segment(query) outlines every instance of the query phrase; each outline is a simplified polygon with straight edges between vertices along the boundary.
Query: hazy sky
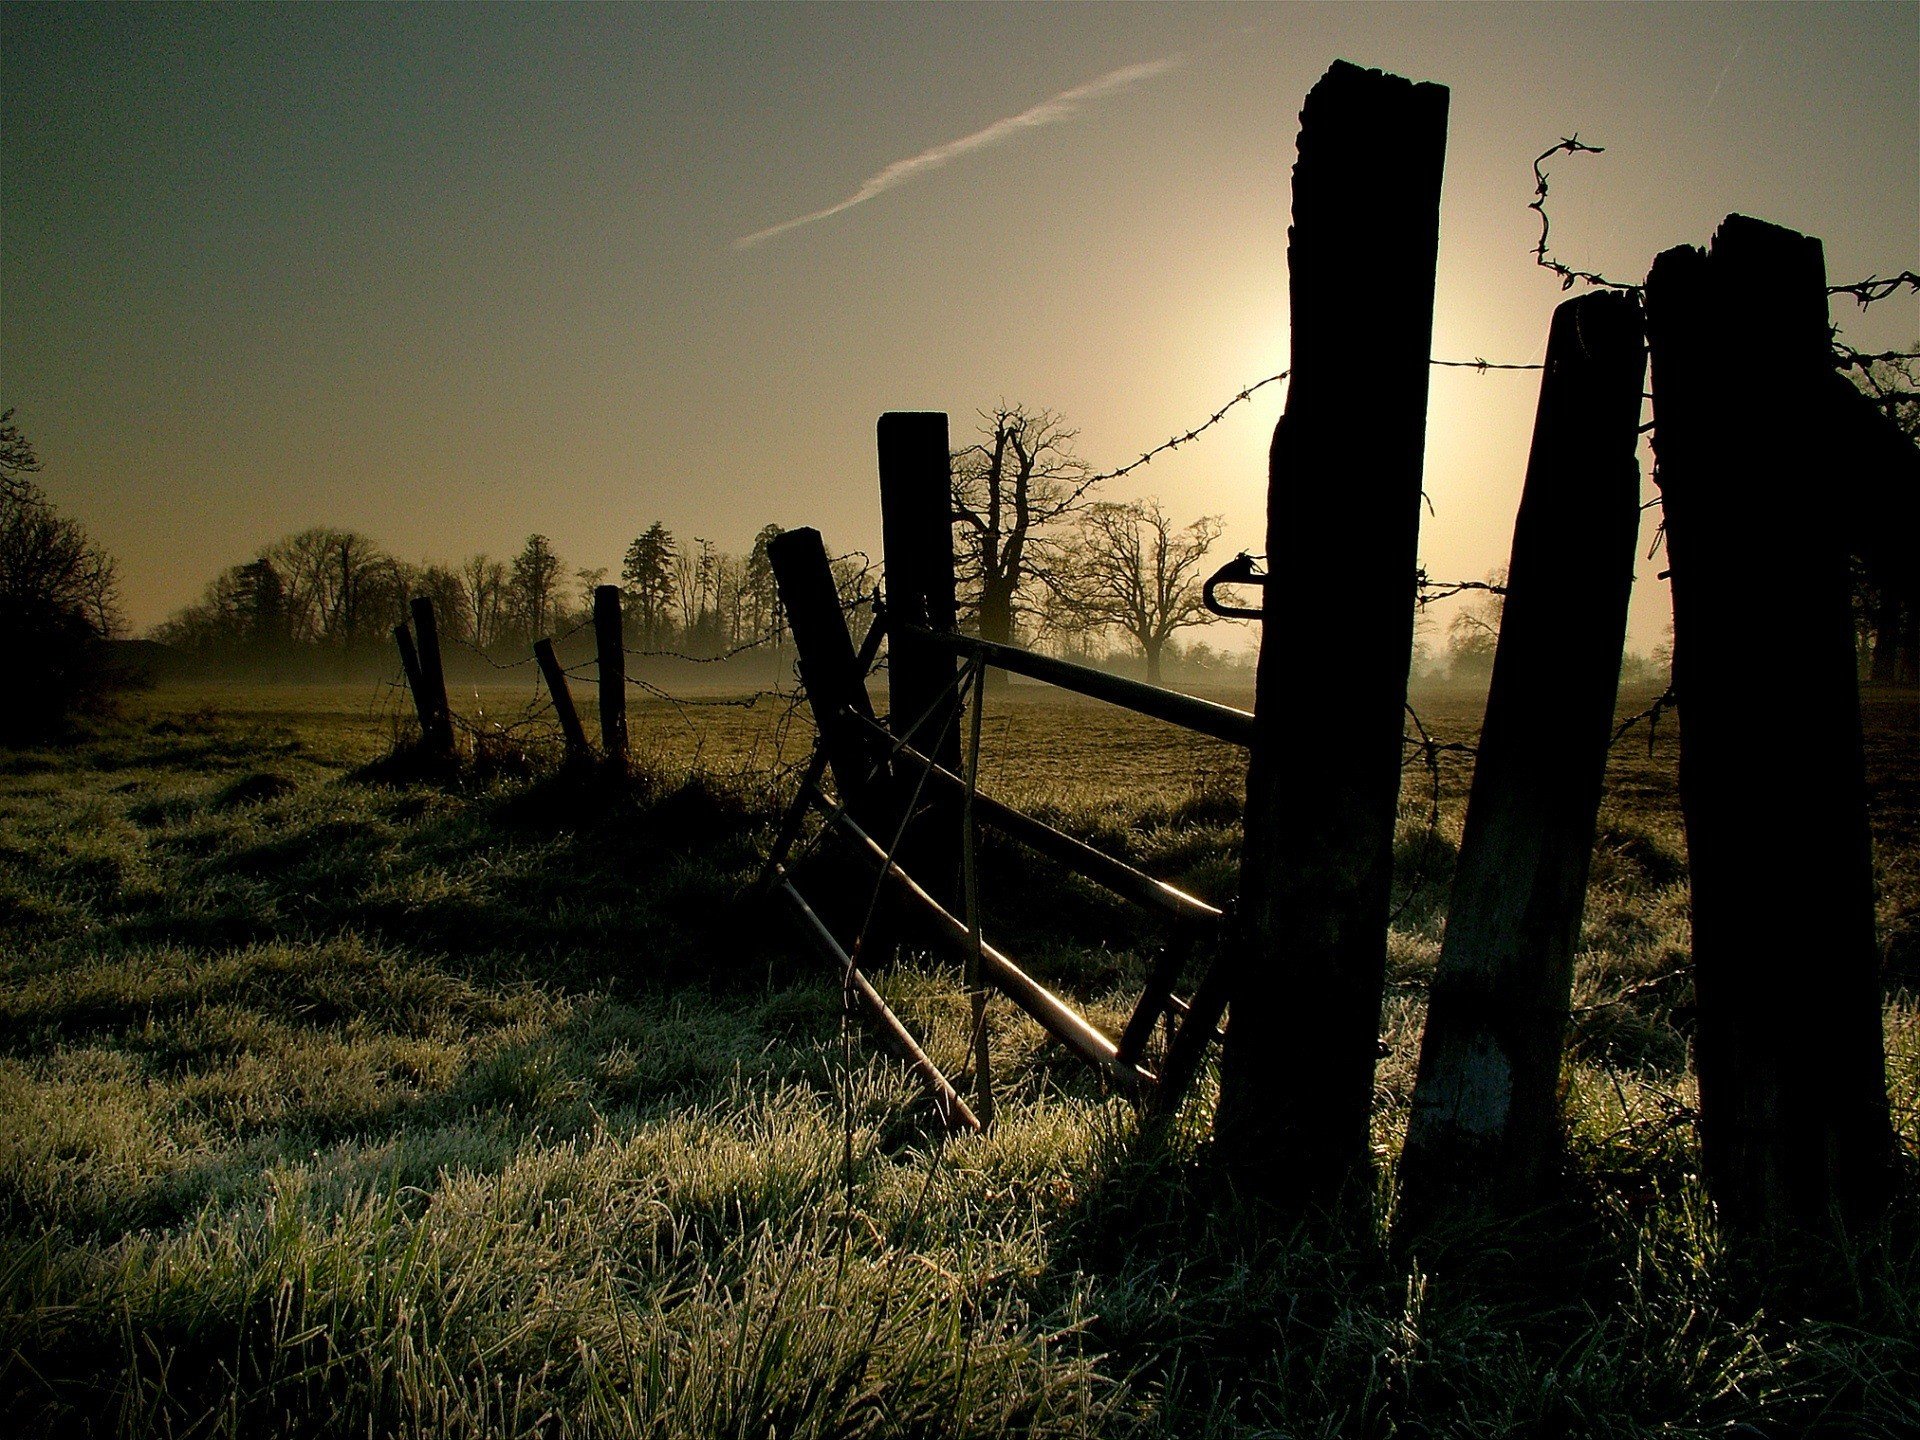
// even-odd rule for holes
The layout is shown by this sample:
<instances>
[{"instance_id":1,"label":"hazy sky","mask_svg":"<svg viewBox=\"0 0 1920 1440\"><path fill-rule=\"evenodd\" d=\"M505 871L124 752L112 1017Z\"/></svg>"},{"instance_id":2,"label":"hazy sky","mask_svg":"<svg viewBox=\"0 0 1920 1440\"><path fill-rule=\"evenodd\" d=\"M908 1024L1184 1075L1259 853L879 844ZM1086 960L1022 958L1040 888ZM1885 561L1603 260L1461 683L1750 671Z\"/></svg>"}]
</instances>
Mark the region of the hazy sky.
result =
<instances>
[{"instance_id":1,"label":"hazy sky","mask_svg":"<svg viewBox=\"0 0 1920 1440\"><path fill-rule=\"evenodd\" d=\"M1531 159L1565 134L1608 147L1554 166L1553 246L1570 263L1637 280L1660 248L1705 239L1735 209L1823 236L1834 281L1920 267L1920 4L1043 6L37 6L7 2L0 27L0 395L43 454L47 489L119 557L132 621L154 624L266 541L309 524L351 525L413 560L510 553L538 529L575 565L616 566L626 541L653 521L738 551L764 522L818 525L834 549L878 542L873 420L885 408L947 409L959 433L1000 398L1064 411L1097 467L1121 464L1288 363L1285 231L1297 114L1307 88L1336 56L1452 87L1434 349L1439 357L1537 361L1559 287L1532 264ZM1538 377L1439 371L1433 383L1423 560L1437 577L1477 576L1506 558ZM1221 556L1264 545L1265 449L1284 397L1272 385L1200 443L1116 483L1113 498L1157 494L1178 519L1223 513ZM1845 339L1875 350L1920 338L1920 302L1906 296L1862 314L1840 301ZM1643 561L1632 638L1643 649L1662 638L1666 600Z\"/></svg>"}]
</instances>

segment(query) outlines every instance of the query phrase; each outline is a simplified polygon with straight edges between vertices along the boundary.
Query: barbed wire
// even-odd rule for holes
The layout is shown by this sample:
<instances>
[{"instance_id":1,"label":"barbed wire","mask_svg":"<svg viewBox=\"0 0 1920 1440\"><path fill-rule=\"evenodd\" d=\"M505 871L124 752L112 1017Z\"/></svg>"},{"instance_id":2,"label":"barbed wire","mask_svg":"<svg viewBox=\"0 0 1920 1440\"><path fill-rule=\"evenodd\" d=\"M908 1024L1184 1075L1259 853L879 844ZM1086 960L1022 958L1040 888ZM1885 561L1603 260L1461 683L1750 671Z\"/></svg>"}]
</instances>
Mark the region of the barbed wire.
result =
<instances>
[{"instance_id":1,"label":"barbed wire","mask_svg":"<svg viewBox=\"0 0 1920 1440\"><path fill-rule=\"evenodd\" d=\"M1553 257L1548 246L1550 222L1546 207L1550 187L1545 163L1557 154L1605 154L1605 147L1583 143L1575 133L1542 152L1533 163L1535 182L1534 198L1527 206L1540 216L1540 236L1533 252L1536 264L1559 277L1563 292L1578 282L1639 296L1644 294L1644 285L1615 281L1596 272L1580 270ZM1905 290L1920 292L1920 273L1904 270L1890 277L1872 275L1863 280L1825 286L1827 296L1851 296L1862 311ZM1890 351L1864 355L1835 339L1831 341L1837 368L1864 368L1876 362L1920 358L1920 351Z\"/></svg>"},{"instance_id":2,"label":"barbed wire","mask_svg":"<svg viewBox=\"0 0 1920 1440\"><path fill-rule=\"evenodd\" d=\"M514 661L499 661L487 649L462 636L453 642L480 658L495 670L516 670L535 662L536 657L531 654ZM593 621L589 617L581 620L560 635L549 637L550 643L557 646L592 625Z\"/></svg>"},{"instance_id":3,"label":"barbed wire","mask_svg":"<svg viewBox=\"0 0 1920 1440\"><path fill-rule=\"evenodd\" d=\"M668 648L641 648L629 646L622 646L624 654L637 658L665 658L703 665L723 663L768 645L778 646L786 637L784 630L776 628L754 638L734 645L729 649L710 655L698 655Z\"/></svg>"},{"instance_id":4,"label":"barbed wire","mask_svg":"<svg viewBox=\"0 0 1920 1440\"><path fill-rule=\"evenodd\" d=\"M1880 301L1889 298L1903 289L1911 289L1920 292L1920 274L1907 269L1892 277L1869 276L1866 280L1826 287L1829 295L1852 295L1862 310Z\"/></svg>"},{"instance_id":5,"label":"barbed wire","mask_svg":"<svg viewBox=\"0 0 1920 1440\"><path fill-rule=\"evenodd\" d=\"M1111 470L1096 473L1083 482L1082 489L1111 480L1120 478L1151 462L1153 458L1197 439L1222 421L1228 413L1266 386L1290 378L1290 367L1244 387L1229 398L1205 419L1189 429L1173 436L1139 455L1133 460ZM1471 369L1479 373L1495 371L1538 371L1545 367L1538 363L1498 362L1477 356L1467 360L1428 359L1431 367Z\"/></svg>"},{"instance_id":6,"label":"barbed wire","mask_svg":"<svg viewBox=\"0 0 1920 1440\"><path fill-rule=\"evenodd\" d=\"M1527 207L1538 214L1540 221L1540 235L1533 252L1536 264L1560 278L1562 291L1569 290L1578 282L1637 295L1642 293L1643 287L1612 280L1596 272L1580 270L1553 257L1549 249L1550 219L1545 205L1550 191L1546 162L1562 152L1571 155L1605 153L1605 147L1583 143L1576 135L1561 138L1559 142L1541 153L1533 162L1535 182L1534 198Z\"/></svg>"},{"instance_id":7,"label":"barbed wire","mask_svg":"<svg viewBox=\"0 0 1920 1440\"><path fill-rule=\"evenodd\" d=\"M1668 686L1648 707L1620 723L1615 729L1609 741L1609 749L1618 744L1633 728L1642 723L1647 725L1648 757L1653 757L1658 722L1662 712L1679 707L1679 696L1670 680Z\"/></svg>"},{"instance_id":8,"label":"barbed wire","mask_svg":"<svg viewBox=\"0 0 1920 1440\"><path fill-rule=\"evenodd\" d=\"M1489 581L1439 581L1430 579L1423 567L1416 571L1416 608L1423 609L1428 605L1466 592L1479 591L1502 597L1509 593L1504 583Z\"/></svg>"},{"instance_id":9,"label":"barbed wire","mask_svg":"<svg viewBox=\"0 0 1920 1440\"><path fill-rule=\"evenodd\" d=\"M1283 371L1244 387L1224 403L1205 420L1183 433L1176 435L1146 451L1128 463L1110 471L1098 473L1088 479L1082 488L1120 478L1149 463L1155 457L1196 439L1217 424L1235 407L1250 400L1253 394L1267 386L1288 378L1290 370Z\"/></svg>"}]
</instances>

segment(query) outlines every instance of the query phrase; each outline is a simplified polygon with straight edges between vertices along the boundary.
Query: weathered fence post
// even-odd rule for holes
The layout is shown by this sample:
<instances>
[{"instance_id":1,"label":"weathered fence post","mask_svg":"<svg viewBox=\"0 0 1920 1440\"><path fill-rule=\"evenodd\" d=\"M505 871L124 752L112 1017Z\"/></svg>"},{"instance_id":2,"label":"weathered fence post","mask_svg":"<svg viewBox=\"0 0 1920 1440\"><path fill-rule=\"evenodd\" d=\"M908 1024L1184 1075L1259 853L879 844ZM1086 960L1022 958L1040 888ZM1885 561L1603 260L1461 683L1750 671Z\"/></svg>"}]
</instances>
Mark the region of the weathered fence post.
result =
<instances>
[{"instance_id":1,"label":"weathered fence post","mask_svg":"<svg viewBox=\"0 0 1920 1440\"><path fill-rule=\"evenodd\" d=\"M1864 490L1860 476L1832 473L1846 437L1832 432L1833 406L1817 403L1832 384L1824 259L1820 241L1739 215L1726 218L1707 252L1680 246L1657 257L1646 286L1659 470L1673 589L1676 687L1680 700L1680 783L1688 846L1702 1144L1706 1184L1720 1214L1735 1229L1773 1239L1834 1235L1874 1217L1887 1194L1894 1150L1888 1107L1859 709L1847 574L1848 491ZM1792 593L1779 605L1764 604L1765 586L1789 576ZM1766 686L1780 684L1777 715L1766 717Z\"/></svg>"},{"instance_id":2,"label":"weathered fence post","mask_svg":"<svg viewBox=\"0 0 1920 1440\"><path fill-rule=\"evenodd\" d=\"M599 714L604 761L612 768L625 771L628 763L628 746L624 636L621 608L621 591L617 585L599 585L594 590L593 616L597 658Z\"/></svg>"},{"instance_id":3,"label":"weathered fence post","mask_svg":"<svg viewBox=\"0 0 1920 1440\"><path fill-rule=\"evenodd\" d=\"M1409 1236L1440 1220L1524 1212L1543 1199L1563 1151L1559 1094L1562 1049L1594 832L1612 726L1639 522L1638 424L1646 364L1639 305L1627 294L1594 293L1565 302L1554 312L1528 468L1515 526L1497 649L1438 967L1433 981L1400 1174L1400 1225Z\"/></svg>"},{"instance_id":4,"label":"weathered fence post","mask_svg":"<svg viewBox=\"0 0 1920 1440\"><path fill-rule=\"evenodd\" d=\"M423 596L412 599L410 608L417 645L417 656L422 686L431 715L431 724L423 714L423 734L429 749L444 757L452 757L454 744L450 705L447 696L442 658L433 603L430 597Z\"/></svg>"},{"instance_id":5,"label":"weathered fence post","mask_svg":"<svg viewBox=\"0 0 1920 1440\"><path fill-rule=\"evenodd\" d=\"M874 719L862 673L819 531L805 527L784 532L768 544L768 555L798 655L800 673L838 793L857 821L883 828L889 773L884 749L854 715Z\"/></svg>"},{"instance_id":6,"label":"weathered fence post","mask_svg":"<svg viewBox=\"0 0 1920 1440\"><path fill-rule=\"evenodd\" d=\"M543 637L534 643L533 652L539 669L545 681L564 738L567 760L572 761L584 759L592 754L564 672L557 659L551 639Z\"/></svg>"},{"instance_id":7,"label":"weathered fence post","mask_svg":"<svg viewBox=\"0 0 1920 1440\"><path fill-rule=\"evenodd\" d=\"M418 655L409 626L405 621L394 627L393 634L400 657L403 670L415 708L423 743L432 732L432 708L421 671Z\"/></svg>"},{"instance_id":8,"label":"weathered fence post","mask_svg":"<svg viewBox=\"0 0 1920 1440\"><path fill-rule=\"evenodd\" d=\"M947 415L937 412L889 412L878 419L877 434L883 529L885 598L893 628L889 638L889 723L895 734L951 772L961 771L956 658L950 650L931 646L903 632L905 625L952 632L957 622ZM926 812L908 835L902 862L941 903L955 910L961 845L959 807L938 787L926 787L921 802ZM919 775L912 765L898 766L901 807L911 804Z\"/></svg>"},{"instance_id":9,"label":"weathered fence post","mask_svg":"<svg viewBox=\"0 0 1920 1440\"><path fill-rule=\"evenodd\" d=\"M1308 94L1302 114L1289 249L1292 351L1292 388L1272 446L1268 517L1269 566L1293 589L1340 608L1322 625L1275 624L1262 635L1241 882L1241 908L1218 1126L1224 1152L1243 1186L1256 1196L1296 1206L1331 1203L1350 1188L1363 1195L1371 1156L1369 1124L1385 963L1406 680L1410 660L1447 89L1336 62Z\"/></svg>"}]
</instances>

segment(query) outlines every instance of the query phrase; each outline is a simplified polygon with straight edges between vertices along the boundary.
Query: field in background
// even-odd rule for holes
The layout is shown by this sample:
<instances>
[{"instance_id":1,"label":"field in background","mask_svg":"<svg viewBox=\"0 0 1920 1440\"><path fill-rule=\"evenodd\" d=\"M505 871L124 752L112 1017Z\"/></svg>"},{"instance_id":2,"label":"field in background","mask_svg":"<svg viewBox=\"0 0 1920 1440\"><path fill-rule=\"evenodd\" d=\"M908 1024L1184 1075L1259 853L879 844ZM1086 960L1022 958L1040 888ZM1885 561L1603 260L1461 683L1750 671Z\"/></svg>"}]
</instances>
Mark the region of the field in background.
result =
<instances>
[{"instance_id":1,"label":"field in background","mask_svg":"<svg viewBox=\"0 0 1920 1440\"><path fill-rule=\"evenodd\" d=\"M940 1144L913 1083L839 1022L838 993L777 912L742 899L810 731L777 696L746 706L632 700L640 783L619 792L553 777L530 682L453 695L455 710L494 737L489 775L455 789L399 779L380 764L403 726L398 695L368 687L157 690L82 748L0 757L0 1405L27 1433L641 1435L1718 1433L1736 1417L1800 1429L1839 1405L1863 1434L1920 1429L1920 1265L1910 1233L1860 1275L1866 1324L1771 1317L1716 1249L1693 1171L1683 834L1673 793L1674 723L1616 745L1588 906L1568 1075L1577 1207L1567 1238L1520 1278L1418 1273L1389 1260L1377 1234L1336 1253L1245 1227L1210 1169L1204 1085L1175 1135L1149 1143L1128 1112L1003 1003L995 1007L1002 1124L993 1136ZM987 704L982 786L1217 899L1232 891L1242 759L1236 750L1090 703L1015 686ZM1920 1153L1920 733L1911 696L1868 706L1896 1119L1907 1150ZM989 845L985 858L988 934L1114 1023L1152 948L1132 916L1053 868ZM1469 770L1444 761L1436 828L1425 771L1409 770L1377 1117L1390 1186ZM941 1062L959 1069L967 1007L954 973L912 963L883 985ZM1415 703L1439 739L1472 739L1479 697L1429 694ZM1792 698L1755 697L1791 764ZM852 871L816 852L810 889Z\"/></svg>"}]
</instances>

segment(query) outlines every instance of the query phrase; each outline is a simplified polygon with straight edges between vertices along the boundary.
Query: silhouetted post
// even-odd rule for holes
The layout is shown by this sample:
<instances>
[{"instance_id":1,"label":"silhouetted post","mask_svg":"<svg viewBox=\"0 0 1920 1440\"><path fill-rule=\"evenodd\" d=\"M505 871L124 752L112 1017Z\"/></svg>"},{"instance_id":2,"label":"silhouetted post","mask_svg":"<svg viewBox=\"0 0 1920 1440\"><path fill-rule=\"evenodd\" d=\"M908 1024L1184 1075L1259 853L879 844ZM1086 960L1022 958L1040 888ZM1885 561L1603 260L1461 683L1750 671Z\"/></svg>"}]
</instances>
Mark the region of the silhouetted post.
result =
<instances>
[{"instance_id":1,"label":"silhouetted post","mask_svg":"<svg viewBox=\"0 0 1920 1440\"><path fill-rule=\"evenodd\" d=\"M454 744L450 705L448 701L434 607L430 597L421 596L413 598L410 607L418 653L418 661L423 691L432 714L430 728L423 720L423 733L429 748L443 756L452 757Z\"/></svg>"},{"instance_id":2,"label":"silhouetted post","mask_svg":"<svg viewBox=\"0 0 1920 1440\"><path fill-rule=\"evenodd\" d=\"M433 712L422 675L417 651L408 625L404 622L394 627L393 632L411 697L414 703L423 743L427 743L433 727Z\"/></svg>"},{"instance_id":3,"label":"silhouetted post","mask_svg":"<svg viewBox=\"0 0 1920 1440\"><path fill-rule=\"evenodd\" d=\"M1639 523L1638 425L1646 364L1639 305L1630 295L1597 292L1562 303L1553 318L1524 490L1516 521L1495 661L1439 962L1432 986L1400 1175L1402 1228L1411 1234L1434 1222L1524 1212L1544 1199L1563 1151L1558 1079L1592 846L1612 727Z\"/></svg>"},{"instance_id":4,"label":"silhouetted post","mask_svg":"<svg viewBox=\"0 0 1920 1440\"><path fill-rule=\"evenodd\" d=\"M1336 62L1308 95L1302 115L1289 246L1292 384L1271 452L1267 552L1292 589L1338 607L1318 625L1277 624L1262 634L1241 882L1241 907L1217 1132L1240 1183L1253 1195L1301 1208L1367 1194L1371 1152L1369 1123L1385 962L1406 680L1411 652L1439 205L1448 90Z\"/></svg>"},{"instance_id":5,"label":"silhouetted post","mask_svg":"<svg viewBox=\"0 0 1920 1440\"><path fill-rule=\"evenodd\" d=\"M593 614L597 659L600 722L603 756L609 766L624 771L628 762L628 745L624 638L620 587L613 585L599 585L594 590Z\"/></svg>"},{"instance_id":6,"label":"silhouetted post","mask_svg":"<svg viewBox=\"0 0 1920 1440\"><path fill-rule=\"evenodd\" d=\"M1871 1222L1887 1195L1894 1151L1886 1088L1871 862L1845 536L1860 477L1836 472L1832 406L1814 403L1832 385L1823 248L1818 240L1738 215L1725 219L1707 252L1680 246L1657 257L1646 286L1659 470L1673 589L1676 687L1680 700L1680 783L1689 858L1702 1148L1708 1191L1733 1228L1777 1240ZM1766 716L1765 685L1790 676L1778 716ZM1762 586L1778 578L1791 587L1782 604L1767 604Z\"/></svg>"},{"instance_id":7,"label":"silhouetted post","mask_svg":"<svg viewBox=\"0 0 1920 1440\"><path fill-rule=\"evenodd\" d=\"M947 415L937 412L891 412L880 416L877 428L887 610L895 624L889 640L889 723L895 734L951 772L961 772L958 714L957 659L951 650L932 646L903 633L903 625L952 632L957 624ZM943 904L957 909L961 843L959 806L937 787L923 787L924 813L909 836L902 863ZM919 775L915 765L898 766L899 804L911 804Z\"/></svg>"},{"instance_id":8,"label":"silhouetted post","mask_svg":"<svg viewBox=\"0 0 1920 1440\"><path fill-rule=\"evenodd\" d=\"M567 760L574 761L590 757L591 751L571 693L567 678L557 659L551 639L544 637L534 642L533 651L539 669L546 683L564 739Z\"/></svg>"},{"instance_id":9,"label":"silhouetted post","mask_svg":"<svg viewBox=\"0 0 1920 1440\"><path fill-rule=\"evenodd\" d=\"M890 834L885 827L889 777L885 750L853 715L874 719L862 669L852 643L819 531L805 527L787 531L769 543L768 554L797 652L800 674L838 793L856 820Z\"/></svg>"}]
</instances>

